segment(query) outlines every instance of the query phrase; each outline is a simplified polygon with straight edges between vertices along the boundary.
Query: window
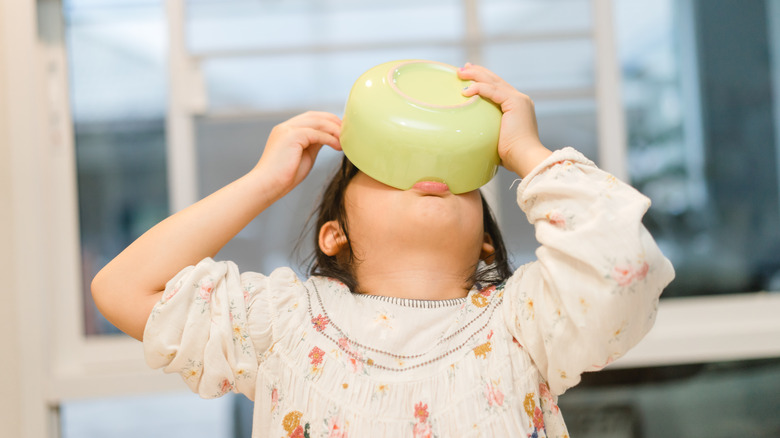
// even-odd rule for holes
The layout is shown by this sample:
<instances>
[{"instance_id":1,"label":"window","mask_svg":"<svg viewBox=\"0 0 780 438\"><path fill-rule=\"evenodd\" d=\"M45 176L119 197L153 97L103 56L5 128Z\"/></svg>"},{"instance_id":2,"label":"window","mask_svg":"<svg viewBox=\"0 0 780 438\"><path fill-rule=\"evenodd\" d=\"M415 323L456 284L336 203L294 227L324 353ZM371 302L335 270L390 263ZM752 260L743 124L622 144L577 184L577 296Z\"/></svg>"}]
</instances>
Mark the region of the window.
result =
<instances>
[{"instance_id":1,"label":"window","mask_svg":"<svg viewBox=\"0 0 780 438\"><path fill-rule=\"evenodd\" d=\"M91 279L105 264L145 231L168 215L168 191L166 162L165 119L167 93L165 67L166 42L165 19L160 1L140 1L118 0L103 2L84 0L70 0L63 4L71 85L71 101L76 147L83 284L84 332L88 335L119 333L94 307L89 289Z\"/></svg>"},{"instance_id":2,"label":"window","mask_svg":"<svg viewBox=\"0 0 780 438\"><path fill-rule=\"evenodd\" d=\"M598 163L614 163L627 153L626 177L654 201L645 222L676 266L678 278L666 293L655 332L613 370L586 377L583 385L561 398L573 436L605 436L605 430L588 418L611 420L622 436L696 436L688 428L709 413L685 407L702 401L697 394L727 394L707 401L725 419L730 394L756 410L746 431L769 435L778 425L761 414L771 403L778 363L762 359L780 355L777 294L746 293L780 288L778 132L780 60L780 2L773 0L746 3L724 0L668 0L639 3L627 0L457 0L377 2L356 1L66 0L64 4L77 158L83 285L122 248L169 213L222 186L251 168L259 157L270 128L300 111L316 109L340 113L353 81L366 69L391 59L426 58L457 65L468 60L485 64L535 100L543 143L552 147L575 146ZM123 336L97 336L117 332L96 313L84 288L84 321L79 321L79 349L57 344L59 351L72 351L57 367L51 398L61 403L73 422L88 405L67 404L76 396L97 399L183 386L177 376L158 380L159 371L140 372L144 367L139 345ZM316 194L340 155L325 149L308 180L244 229L217 257L235 260L242 269L266 272L283 265L301 266L291 248L300 235ZM606 67L596 34L613 2L623 87L607 84L622 93L628 133L627 145L603 142L604 131L620 132L620 126L605 125L598 87ZM513 176L503 169L487 189L516 266L534 258L535 241L530 226L514 204ZM675 425L657 418L671 418L670 409L683 416ZM721 300L678 297L731 294ZM118 398L129 410L134 400ZM615 401L602 407L593 400Z\"/></svg>"}]
</instances>

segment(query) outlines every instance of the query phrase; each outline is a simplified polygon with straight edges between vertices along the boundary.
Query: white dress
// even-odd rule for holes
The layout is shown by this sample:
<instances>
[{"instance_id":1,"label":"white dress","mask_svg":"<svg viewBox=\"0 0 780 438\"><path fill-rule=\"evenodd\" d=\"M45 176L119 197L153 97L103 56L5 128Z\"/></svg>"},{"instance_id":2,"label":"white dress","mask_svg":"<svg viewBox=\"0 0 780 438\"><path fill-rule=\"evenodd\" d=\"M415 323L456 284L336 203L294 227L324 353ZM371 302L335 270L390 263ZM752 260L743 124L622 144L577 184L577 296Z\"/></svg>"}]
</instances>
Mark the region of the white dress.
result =
<instances>
[{"instance_id":1,"label":"white dress","mask_svg":"<svg viewBox=\"0 0 780 438\"><path fill-rule=\"evenodd\" d=\"M505 437L567 437L556 396L578 383L582 372L600 369L633 347L653 326L659 295L674 276L672 267L640 222L650 200L601 170L573 148L557 151L518 186L518 202L536 228L538 260L521 267L502 286L471 290L466 298L438 301L414 300L352 294L341 282L317 276L302 282L289 268L278 269L269 275L239 273L235 264L207 259L180 272L168 285L151 315L143 335L147 364L180 374L192 390L209 399L235 390L255 401L252 437L439 437L462 436Z\"/></svg>"}]
</instances>

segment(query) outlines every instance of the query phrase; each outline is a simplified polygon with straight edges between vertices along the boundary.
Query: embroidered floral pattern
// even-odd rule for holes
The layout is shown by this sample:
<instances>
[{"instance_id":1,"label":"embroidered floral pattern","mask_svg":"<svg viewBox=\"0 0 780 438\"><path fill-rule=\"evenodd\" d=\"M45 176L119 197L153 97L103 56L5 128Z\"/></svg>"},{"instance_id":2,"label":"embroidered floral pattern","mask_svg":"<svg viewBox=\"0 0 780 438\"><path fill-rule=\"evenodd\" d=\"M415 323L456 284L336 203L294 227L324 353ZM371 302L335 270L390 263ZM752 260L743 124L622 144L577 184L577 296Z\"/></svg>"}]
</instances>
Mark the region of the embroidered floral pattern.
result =
<instances>
[{"instance_id":1,"label":"embroidered floral pattern","mask_svg":"<svg viewBox=\"0 0 780 438\"><path fill-rule=\"evenodd\" d=\"M216 398L221 396L227 393L233 389L234 388L234 384L228 379L226 378L220 381L218 391L212 398Z\"/></svg>"},{"instance_id":2,"label":"embroidered floral pattern","mask_svg":"<svg viewBox=\"0 0 780 438\"><path fill-rule=\"evenodd\" d=\"M490 340L493 335L493 331L491 330L487 337L487 342L483 344L479 345L473 349L475 357L486 359L489 352L492 351L492 345Z\"/></svg>"},{"instance_id":3,"label":"embroidered floral pattern","mask_svg":"<svg viewBox=\"0 0 780 438\"><path fill-rule=\"evenodd\" d=\"M545 217L550 224L558 228L564 229L567 227L567 223L566 219L561 212L557 211L548 212Z\"/></svg>"},{"instance_id":4,"label":"embroidered floral pattern","mask_svg":"<svg viewBox=\"0 0 780 438\"><path fill-rule=\"evenodd\" d=\"M210 302L212 294L214 291L214 284L210 279L206 279L200 283L199 288L199 296L202 300L206 302Z\"/></svg>"},{"instance_id":5,"label":"embroidered floral pattern","mask_svg":"<svg viewBox=\"0 0 780 438\"><path fill-rule=\"evenodd\" d=\"M282 424L285 431L288 432L287 438L310 438L310 432L309 434L310 424L308 423L301 425L302 412L296 411L292 411L285 415Z\"/></svg>"},{"instance_id":6,"label":"embroidered floral pattern","mask_svg":"<svg viewBox=\"0 0 780 438\"><path fill-rule=\"evenodd\" d=\"M327 421L328 438L348 438L347 429L347 425L341 422L337 416L332 416Z\"/></svg>"},{"instance_id":7,"label":"embroidered floral pattern","mask_svg":"<svg viewBox=\"0 0 780 438\"><path fill-rule=\"evenodd\" d=\"M273 412L278 407L279 399L279 392L278 390L276 387L272 388L270 398L271 396L271 411Z\"/></svg>"},{"instance_id":8,"label":"embroidered floral pattern","mask_svg":"<svg viewBox=\"0 0 780 438\"><path fill-rule=\"evenodd\" d=\"M321 314L320 314L316 317L312 318L312 322L314 326L315 329L319 332L323 331L327 326L329 323L329 319Z\"/></svg>"},{"instance_id":9,"label":"embroidered floral pattern","mask_svg":"<svg viewBox=\"0 0 780 438\"><path fill-rule=\"evenodd\" d=\"M393 330L393 322L394 318L393 315L383 311L384 312L377 312L374 322L378 325L386 329Z\"/></svg>"},{"instance_id":10,"label":"embroidered floral pattern","mask_svg":"<svg viewBox=\"0 0 780 438\"><path fill-rule=\"evenodd\" d=\"M168 291L166 291L161 300L163 303L168 301L174 297L179 291L181 288L183 284L183 279L179 279L173 288Z\"/></svg>"},{"instance_id":11,"label":"embroidered floral pattern","mask_svg":"<svg viewBox=\"0 0 780 438\"><path fill-rule=\"evenodd\" d=\"M433 436L431 427L428 421L429 413L427 404L423 404L422 402L418 402L415 406L414 411L414 416L418 422L414 425L413 432L413 438L430 438Z\"/></svg>"},{"instance_id":12,"label":"embroidered floral pattern","mask_svg":"<svg viewBox=\"0 0 780 438\"><path fill-rule=\"evenodd\" d=\"M615 265L612 269L610 276L619 286L624 287L629 286L635 282L643 280L647 276L649 269L649 264L645 261L635 264L628 263Z\"/></svg>"},{"instance_id":13,"label":"embroidered floral pattern","mask_svg":"<svg viewBox=\"0 0 780 438\"><path fill-rule=\"evenodd\" d=\"M197 381L201 374L203 365L201 361L195 361L192 359L188 359L187 363L180 373L185 380L192 380Z\"/></svg>"},{"instance_id":14,"label":"embroidered floral pattern","mask_svg":"<svg viewBox=\"0 0 780 438\"><path fill-rule=\"evenodd\" d=\"M349 340L349 339L343 337L338 340L338 345L341 350L346 353L346 361L351 371L357 373L363 371L364 360L363 356L360 352L353 348ZM367 365L372 365L373 361L369 358Z\"/></svg>"},{"instance_id":15,"label":"embroidered floral pattern","mask_svg":"<svg viewBox=\"0 0 780 438\"><path fill-rule=\"evenodd\" d=\"M481 290L476 293L472 294L471 298L472 304L479 308L486 307L489 303L489 298L494 291L496 290L496 286L491 286Z\"/></svg>"},{"instance_id":16,"label":"embroidered floral pattern","mask_svg":"<svg viewBox=\"0 0 780 438\"><path fill-rule=\"evenodd\" d=\"M311 360L311 364L316 367L320 365L324 356L325 352L319 348L315 346L316 347L313 347L308 356Z\"/></svg>"},{"instance_id":17,"label":"embroidered floral pattern","mask_svg":"<svg viewBox=\"0 0 780 438\"><path fill-rule=\"evenodd\" d=\"M491 382L486 385L485 395L488 402L488 405L492 407L497 406L502 406L504 399L504 395L502 391L498 388L498 384L495 382Z\"/></svg>"},{"instance_id":18,"label":"embroidered floral pattern","mask_svg":"<svg viewBox=\"0 0 780 438\"><path fill-rule=\"evenodd\" d=\"M549 386L543 382L539 384L540 399L543 409L545 404L548 406L550 411L556 414L559 412L559 408L556 403L555 399L550 391Z\"/></svg>"},{"instance_id":19,"label":"embroidered floral pattern","mask_svg":"<svg viewBox=\"0 0 780 438\"><path fill-rule=\"evenodd\" d=\"M529 438L538 438L540 433L540 432L544 433L545 427L542 409L538 405L537 407L535 401L536 397L536 393L527 393L523 403L524 409L529 418L534 426L534 430L528 434Z\"/></svg>"}]
</instances>

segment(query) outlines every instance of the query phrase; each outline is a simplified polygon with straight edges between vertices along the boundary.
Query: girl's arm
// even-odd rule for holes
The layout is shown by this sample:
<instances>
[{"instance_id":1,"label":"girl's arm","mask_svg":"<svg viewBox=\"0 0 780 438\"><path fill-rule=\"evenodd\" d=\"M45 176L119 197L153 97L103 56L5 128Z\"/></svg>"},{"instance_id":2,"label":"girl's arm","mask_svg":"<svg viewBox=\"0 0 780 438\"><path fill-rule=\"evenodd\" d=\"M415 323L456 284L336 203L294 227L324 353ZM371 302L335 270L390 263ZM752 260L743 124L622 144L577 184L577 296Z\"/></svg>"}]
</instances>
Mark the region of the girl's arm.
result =
<instances>
[{"instance_id":1,"label":"girl's arm","mask_svg":"<svg viewBox=\"0 0 780 438\"><path fill-rule=\"evenodd\" d=\"M518 202L536 228L536 238L542 246L535 251L539 260L523 266L506 282L503 309L509 331L528 353L555 396L578 383L582 372L597 370L619 357L636 344L652 327L657 309L658 297L674 276L674 269L640 221L651 202L631 187L599 169L582 155L569 147L551 154L539 141L533 102L490 71L467 64L460 72L460 78L476 81L462 93L467 96L478 94L500 105L503 112L499 148L503 165L523 178L518 190Z\"/></svg>"},{"instance_id":2,"label":"girl's arm","mask_svg":"<svg viewBox=\"0 0 780 438\"><path fill-rule=\"evenodd\" d=\"M255 167L247 174L204 199L162 221L144 234L104 267L93 280L91 290L97 307L106 318L124 332L140 340L150 313L163 291L166 283L185 267L196 263L206 257L212 257L255 217L301 182L309 172L321 147L326 144L340 151L339 137L341 122L333 113L309 112L293 118L275 127L270 134L261 158Z\"/></svg>"}]
</instances>

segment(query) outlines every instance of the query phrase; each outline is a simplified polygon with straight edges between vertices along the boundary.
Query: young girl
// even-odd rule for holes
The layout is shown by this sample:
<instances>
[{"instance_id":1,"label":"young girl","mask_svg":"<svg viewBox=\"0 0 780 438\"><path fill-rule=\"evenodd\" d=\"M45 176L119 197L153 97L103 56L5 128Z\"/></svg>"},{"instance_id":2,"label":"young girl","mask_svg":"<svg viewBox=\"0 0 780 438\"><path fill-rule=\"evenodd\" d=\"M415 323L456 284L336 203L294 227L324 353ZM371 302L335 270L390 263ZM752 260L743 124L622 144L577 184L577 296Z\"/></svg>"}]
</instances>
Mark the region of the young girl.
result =
<instances>
[{"instance_id":1,"label":"young girl","mask_svg":"<svg viewBox=\"0 0 780 438\"><path fill-rule=\"evenodd\" d=\"M301 280L288 268L277 269L268 276L238 272L234 264L210 259L247 224L305 178L323 144L339 150L340 120L332 114L309 112L274 127L256 168L231 184L155 226L114 259L94 279L92 288L96 303L107 318L126 333L143 340L148 365L181 374L186 383L203 397L217 397L233 390L255 400L253 437L437 436L554 437L568 436L556 397L579 382L581 373L602 368L634 346L653 325L659 295L673 277L673 270L641 223L650 200L605 172L571 148L551 152L540 143L532 101L485 68L467 63L459 72L460 78L474 81L462 94L490 99L503 109L498 151L503 165L523 178L517 190L517 202L537 231L539 260L508 273L500 235L478 191L455 195L439 184L420 184L404 192L379 183L345 162L327 188L319 211L316 260L309 280Z\"/></svg>"}]
</instances>

